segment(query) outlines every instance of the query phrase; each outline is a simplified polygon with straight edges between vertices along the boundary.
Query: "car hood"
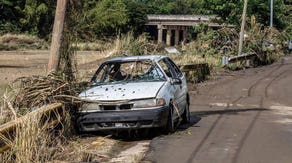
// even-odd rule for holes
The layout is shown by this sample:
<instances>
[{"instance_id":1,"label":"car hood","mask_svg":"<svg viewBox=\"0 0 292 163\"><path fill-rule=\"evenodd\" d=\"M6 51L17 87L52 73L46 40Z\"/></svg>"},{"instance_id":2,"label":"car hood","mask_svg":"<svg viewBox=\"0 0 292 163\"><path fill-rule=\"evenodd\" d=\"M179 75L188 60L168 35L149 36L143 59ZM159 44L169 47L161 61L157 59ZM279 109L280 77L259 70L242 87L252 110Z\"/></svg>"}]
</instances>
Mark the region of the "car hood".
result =
<instances>
[{"instance_id":1,"label":"car hood","mask_svg":"<svg viewBox=\"0 0 292 163\"><path fill-rule=\"evenodd\" d=\"M100 85L92 87L82 92L79 96L80 98L88 100L94 100L109 101L128 100L137 99L148 98L152 98L156 97L157 94L160 89L164 84L166 82L139 82L135 83L126 83L114 84Z\"/></svg>"}]
</instances>

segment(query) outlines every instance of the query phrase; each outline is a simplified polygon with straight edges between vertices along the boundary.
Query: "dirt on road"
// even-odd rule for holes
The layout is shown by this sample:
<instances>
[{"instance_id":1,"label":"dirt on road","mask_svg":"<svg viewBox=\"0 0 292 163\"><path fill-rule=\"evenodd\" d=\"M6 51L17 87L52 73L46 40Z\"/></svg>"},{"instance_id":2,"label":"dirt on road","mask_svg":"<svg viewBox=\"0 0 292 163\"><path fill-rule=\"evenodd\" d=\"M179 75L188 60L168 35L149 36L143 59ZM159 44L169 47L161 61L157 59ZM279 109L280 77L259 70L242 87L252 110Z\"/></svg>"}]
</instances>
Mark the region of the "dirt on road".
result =
<instances>
[{"instance_id":1,"label":"dirt on road","mask_svg":"<svg viewBox=\"0 0 292 163\"><path fill-rule=\"evenodd\" d=\"M206 82L199 85L197 92L191 92L191 103L192 123L188 126L181 127L177 133L172 135L158 137L152 140L150 149L144 160L152 162L167 163L174 162L189 163L193 162L198 163L230 163L245 162L256 163L260 162L271 163L279 162L284 163L291 163L292 145L292 78L292 56L286 56L278 62L271 65L253 69L249 69L218 76L216 80Z\"/></svg>"},{"instance_id":2,"label":"dirt on road","mask_svg":"<svg viewBox=\"0 0 292 163\"><path fill-rule=\"evenodd\" d=\"M6 87L19 77L26 77L36 75L47 75L47 67L49 56L49 51L0 51L0 76L1 74L0 83L0 96L4 93ZM100 64L100 60L104 60L105 56L104 54L97 51L78 51L76 57L77 61L77 65L79 72L78 71L79 78L86 80L91 77Z\"/></svg>"}]
</instances>

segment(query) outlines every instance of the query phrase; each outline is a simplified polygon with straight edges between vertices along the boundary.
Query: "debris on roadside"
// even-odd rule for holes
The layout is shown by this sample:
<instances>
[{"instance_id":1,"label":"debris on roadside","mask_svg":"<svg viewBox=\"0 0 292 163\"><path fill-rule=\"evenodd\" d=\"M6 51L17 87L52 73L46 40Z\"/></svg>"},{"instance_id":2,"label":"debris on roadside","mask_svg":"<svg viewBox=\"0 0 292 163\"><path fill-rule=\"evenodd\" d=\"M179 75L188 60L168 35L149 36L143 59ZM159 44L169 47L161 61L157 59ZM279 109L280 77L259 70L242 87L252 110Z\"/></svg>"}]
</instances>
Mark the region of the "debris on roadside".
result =
<instances>
[{"instance_id":1,"label":"debris on roadside","mask_svg":"<svg viewBox=\"0 0 292 163\"><path fill-rule=\"evenodd\" d=\"M44 105L59 102L64 104L68 104L72 105L75 102L68 98L58 96L59 95L75 96L85 87L89 84L85 82L68 82L64 80L61 75L55 74L50 74L46 76L40 76L24 77L20 78L15 81L13 86L11 86L10 90L6 92L3 97L3 101L1 105L1 115L6 118L0 123L4 123L19 116L22 116L31 111ZM11 116L11 112L13 113Z\"/></svg>"},{"instance_id":2,"label":"debris on roadside","mask_svg":"<svg viewBox=\"0 0 292 163\"><path fill-rule=\"evenodd\" d=\"M176 55L182 54L174 47L166 47L165 50L168 54L178 54Z\"/></svg>"}]
</instances>

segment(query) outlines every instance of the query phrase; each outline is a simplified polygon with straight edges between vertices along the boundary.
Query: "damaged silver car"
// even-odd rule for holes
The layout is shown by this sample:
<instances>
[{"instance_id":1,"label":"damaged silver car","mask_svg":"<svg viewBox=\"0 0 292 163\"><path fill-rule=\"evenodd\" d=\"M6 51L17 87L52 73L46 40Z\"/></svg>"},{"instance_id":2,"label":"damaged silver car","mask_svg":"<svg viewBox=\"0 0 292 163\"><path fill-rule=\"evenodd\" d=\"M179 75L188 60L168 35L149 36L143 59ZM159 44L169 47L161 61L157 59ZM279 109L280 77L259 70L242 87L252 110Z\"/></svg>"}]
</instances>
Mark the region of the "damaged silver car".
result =
<instances>
[{"instance_id":1,"label":"damaged silver car","mask_svg":"<svg viewBox=\"0 0 292 163\"><path fill-rule=\"evenodd\" d=\"M129 57L125 56L111 59L105 62L100 66L91 80L92 86L83 92L78 96L86 102L79 108L78 112L77 123L80 132L89 131L116 130L149 128L158 127L165 129L168 132L174 132L177 121L190 122L189 101L189 96L185 77L180 70L169 57L163 56L154 55L150 56L133 56Z\"/></svg>"}]
</instances>

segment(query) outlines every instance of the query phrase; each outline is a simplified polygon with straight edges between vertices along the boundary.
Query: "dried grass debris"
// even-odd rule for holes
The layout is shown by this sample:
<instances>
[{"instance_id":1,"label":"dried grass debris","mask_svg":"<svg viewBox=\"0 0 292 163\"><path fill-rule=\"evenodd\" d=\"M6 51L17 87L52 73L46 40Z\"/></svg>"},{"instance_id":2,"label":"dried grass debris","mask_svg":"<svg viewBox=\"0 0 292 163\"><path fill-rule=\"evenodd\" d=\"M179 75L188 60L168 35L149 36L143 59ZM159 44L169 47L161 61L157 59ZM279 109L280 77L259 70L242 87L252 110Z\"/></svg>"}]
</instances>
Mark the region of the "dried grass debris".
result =
<instances>
[{"instance_id":1,"label":"dried grass debris","mask_svg":"<svg viewBox=\"0 0 292 163\"><path fill-rule=\"evenodd\" d=\"M20 82L20 88L13 102L14 107L21 108L34 108L39 107L43 105L56 102L60 102L65 104L71 102L66 98L55 98L55 96L60 95L66 95L75 96L79 94L81 90L82 90L88 85L84 82L69 82L63 79L60 75L52 73L46 76L36 76L19 78L16 82Z\"/></svg>"},{"instance_id":2,"label":"dried grass debris","mask_svg":"<svg viewBox=\"0 0 292 163\"><path fill-rule=\"evenodd\" d=\"M13 85L9 87L6 92L2 98L0 108L0 124L3 124L18 117L25 115L30 112L45 105L55 103L63 103L66 107L75 108L80 101L73 98L76 97L83 90L88 86L88 82L67 81L63 79L62 75L52 73L46 76L37 76L25 77L19 78L13 82Z\"/></svg>"}]
</instances>

